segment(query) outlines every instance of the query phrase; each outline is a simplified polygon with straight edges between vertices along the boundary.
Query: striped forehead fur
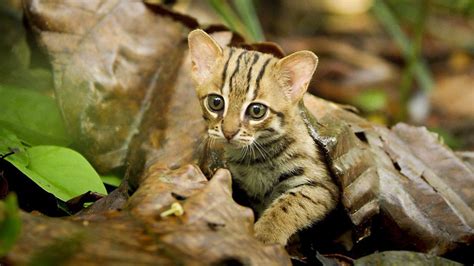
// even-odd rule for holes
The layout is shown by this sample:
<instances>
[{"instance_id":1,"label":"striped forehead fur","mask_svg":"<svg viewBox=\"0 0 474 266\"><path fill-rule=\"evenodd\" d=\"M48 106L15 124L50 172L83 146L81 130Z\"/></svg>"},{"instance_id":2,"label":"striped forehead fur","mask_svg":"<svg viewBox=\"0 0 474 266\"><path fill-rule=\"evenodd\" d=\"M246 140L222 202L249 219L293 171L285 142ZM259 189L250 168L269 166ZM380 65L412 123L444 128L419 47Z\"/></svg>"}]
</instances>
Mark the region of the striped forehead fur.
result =
<instances>
[{"instance_id":1,"label":"striped forehead fur","mask_svg":"<svg viewBox=\"0 0 474 266\"><path fill-rule=\"evenodd\" d=\"M261 87L261 80L266 73L268 68L276 63L279 60L269 54L264 54L259 52L246 50L239 48L230 48L225 49L223 61L225 62L222 68L222 85L219 91L223 94L226 95L235 100L244 100L246 95L250 95L251 100L255 100Z\"/></svg>"}]
</instances>

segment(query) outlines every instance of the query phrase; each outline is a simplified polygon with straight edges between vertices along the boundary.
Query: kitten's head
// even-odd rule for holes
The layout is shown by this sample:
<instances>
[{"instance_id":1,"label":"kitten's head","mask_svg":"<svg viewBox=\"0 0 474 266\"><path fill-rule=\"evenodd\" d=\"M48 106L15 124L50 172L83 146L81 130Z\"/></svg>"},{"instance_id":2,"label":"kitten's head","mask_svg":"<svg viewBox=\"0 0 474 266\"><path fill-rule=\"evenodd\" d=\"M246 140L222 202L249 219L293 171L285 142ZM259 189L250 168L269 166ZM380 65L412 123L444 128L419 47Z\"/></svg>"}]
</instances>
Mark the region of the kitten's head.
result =
<instances>
[{"instance_id":1,"label":"kitten's head","mask_svg":"<svg viewBox=\"0 0 474 266\"><path fill-rule=\"evenodd\" d=\"M192 72L203 113L203 117L207 121L209 137L226 142L229 147L240 148L251 145L256 141L263 142L284 133L285 127L298 112L298 104L301 100L316 68L318 60L314 53L307 51L300 51L280 59L268 54L236 48L223 48L211 37L201 30L194 30L188 35L188 40L192 62Z\"/></svg>"}]
</instances>

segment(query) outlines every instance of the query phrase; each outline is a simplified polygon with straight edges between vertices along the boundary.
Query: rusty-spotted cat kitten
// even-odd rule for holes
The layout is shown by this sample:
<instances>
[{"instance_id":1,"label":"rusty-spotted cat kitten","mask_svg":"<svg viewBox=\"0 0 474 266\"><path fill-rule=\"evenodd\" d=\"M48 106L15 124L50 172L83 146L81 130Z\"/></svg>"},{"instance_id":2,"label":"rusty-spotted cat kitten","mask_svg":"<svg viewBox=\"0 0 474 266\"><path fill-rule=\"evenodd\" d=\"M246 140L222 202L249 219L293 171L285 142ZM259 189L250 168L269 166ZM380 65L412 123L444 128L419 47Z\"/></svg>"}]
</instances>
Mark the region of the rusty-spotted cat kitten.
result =
<instances>
[{"instance_id":1,"label":"rusty-spotted cat kitten","mask_svg":"<svg viewBox=\"0 0 474 266\"><path fill-rule=\"evenodd\" d=\"M312 52L306 51L297 52L279 60L272 55L235 48L221 48L214 39L201 30L195 30L188 35L192 64L192 72L204 118L208 125L208 134L211 139L223 142L227 164L232 174L233 179L247 194L259 217L255 225L255 236L265 243L274 243L285 244L292 234L324 218L326 214L335 207L339 197L339 189L332 180L325 164L302 116L302 98L316 68L318 59Z\"/></svg>"}]
</instances>

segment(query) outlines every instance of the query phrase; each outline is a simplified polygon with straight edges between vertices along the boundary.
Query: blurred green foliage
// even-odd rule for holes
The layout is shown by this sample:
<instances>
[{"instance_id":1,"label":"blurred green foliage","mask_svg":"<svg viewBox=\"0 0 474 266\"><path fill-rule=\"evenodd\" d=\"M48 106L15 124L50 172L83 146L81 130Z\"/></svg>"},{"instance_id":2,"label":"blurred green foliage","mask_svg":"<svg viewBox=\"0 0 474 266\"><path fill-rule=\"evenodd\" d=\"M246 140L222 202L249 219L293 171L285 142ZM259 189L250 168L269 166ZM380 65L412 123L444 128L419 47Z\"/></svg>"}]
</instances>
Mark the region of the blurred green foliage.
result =
<instances>
[{"instance_id":1,"label":"blurred green foliage","mask_svg":"<svg viewBox=\"0 0 474 266\"><path fill-rule=\"evenodd\" d=\"M400 112L398 120L406 120L407 116L407 106L414 80L416 80L423 91L428 92L433 88L434 83L429 70L421 55L421 51L423 36L428 10L428 0L423 0L412 2L412 8L408 8L404 17L408 19L414 31L413 36L407 36L402 27L402 23L394 13L393 9L388 6L383 0L374 1L373 13L391 36L395 42L400 48L404 57L406 64L405 68L402 74L402 81L400 87Z\"/></svg>"},{"instance_id":2,"label":"blurred green foliage","mask_svg":"<svg viewBox=\"0 0 474 266\"><path fill-rule=\"evenodd\" d=\"M33 145L48 144L67 146L72 142L66 131L59 109L55 101L50 97L33 90L5 87L0 84L0 104L3 110L0 114L0 127L7 129L13 132L21 139Z\"/></svg>"},{"instance_id":3,"label":"blurred green foliage","mask_svg":"<svg viewBox=\"0 0 474 266\"><path fill-rule=\"evenodd\" d=\"M4 201L0 201L0 257L4 257L13 246L19 237L21 232L21 220L19 214L19 210L16 195L11 192L5 199Z\"/></svg>"},{"instance_id":4,"label":"blurred green foliage","mask_svg":"<svg viewBox=\"0 0 474 266\"><path fill-rule=\"evenodd\" d=\"M68 134L60 109L54 97L54 88L52 80L52 73L48 66L47 58L41 57L44 61L33 63L33 55L36 51L29 44L26 31L22 19L21 10L9 5L2 1L0 5L0 58L0 105L3 109L0 113L0 156L15 167L39 186L59 199L65 201L89 191L108 194L100 177L83 156L72 149L68 148L73 142L72 136ZM117 175L104 179L107 183L118 184L120 179Z\"/></svg>"},{"instance_id":5,"label":"blurred green foliage","mask_svg":"<svg viewBox=\"0 0 474 266\"><path fill-rule=\"evenodd\" d=\"M231 1L223 0L207 0L211 6L219 15L230 29L243 35L248 41L253 42L257 42L264 41L264 37L260 22L256 13L254 5L254 1L250 0L235 0ZM228 3L232 1L232 4Z\"/></svg>"},{"instance_id":6,"label":"blurred green foliage","mask_svg":"<svg viewBox=\"0 0 474 266\"><path fill-rule=\"evenodd\" d=\"M455 150L461 149L464 145L463 141L455 136L450 132L444 129L440 128L429 128L429 130L433 132L438 134L440 140L445 144L451 148Z\"/></svg>"},{"instance_id":7,"label":"blurred green foliage","mask_svg":"<svg viewBox=\"0 0 474 266\"><path fill-rule=\"evenodd\" d=\"M387 104L388 101L386 92L382 90L366 90L361 93L354 98L353 103L354 105L359 107L363 111L368 113L373 112L375 112L383 110Z\"/></svg>"}]
</instances>

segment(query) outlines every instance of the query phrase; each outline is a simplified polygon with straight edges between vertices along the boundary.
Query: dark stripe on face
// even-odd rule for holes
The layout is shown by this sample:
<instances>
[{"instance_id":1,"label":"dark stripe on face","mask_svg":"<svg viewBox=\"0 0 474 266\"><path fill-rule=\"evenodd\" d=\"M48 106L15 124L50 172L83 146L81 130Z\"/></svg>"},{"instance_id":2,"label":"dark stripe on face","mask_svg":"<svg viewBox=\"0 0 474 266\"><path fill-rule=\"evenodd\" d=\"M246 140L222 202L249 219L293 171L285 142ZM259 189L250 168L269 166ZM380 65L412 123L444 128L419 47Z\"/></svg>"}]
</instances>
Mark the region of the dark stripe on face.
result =
<instances>
[{"instance_id":1,"label":"dark stripe on face","mask_svg":"<svg viewBox=\"0 0 474 266\"><path fill-rule=\"evenodd\" d=\"M268 141L264 142L260 142L260 144L264 147L270 147L276 144L281 141L282 141L285 136L284 135L280 135L282 136L279 136L275 138L270 138ZM259 138L259 140L263 140L268 138Z\"/></svg>"},{"instance_id":2,"label":"dark stripe on face","mask_svg":"<svg viewBox=\"0 0 474 266\"><path fill-rule=\"evenodd\" d=\"M254 96L253 101L257 97L260 86L260 82L265 72L267 66L271 59L272 58L268 58L263 65L257 77L256 82L256 88L254 92Z\"/></svg>"},{"instance_id":3,"label":"dark stripe on face","mask_svg":"<svg viewBox=\"0 0 474 266\"><path fill-rule=\"evenodd\" d=\"M222 93L225 83L227 75L227 71L229 62L234 52L234 50L235 49L231 48L229 54L229 56L224 66L224 68L222 74L222 86L220 88L220 92Z\"/></svg>"},{"instance_id":4,"label":"dark stripe on face","mask_svg":"<svg viewBox=\"0 0 474 266\"><path fill-rule=\"evenodd\" d=\"M275 129L270 127L271 128L266 128L261 130L262 134L258 137L258 141L264 141L276 136L278 135L274 133L277 131Z\"/></svg>"},{"instance_id":5,"label":"dark stripe on face","mask_svg":"<svg viewBox=\"0 0 474 266\"><path fill-rule=\"evenodd\" d=\"M283 139L274 145L271 146L263 143L262 148L267 150L267 153L269 157L275 159L279 157L287 150L289 146L295 142L296 141L292 138L288 137L283 137ZM273 142L274 141L270 141L269 143Z\"/></svg>"},{"instance_id":6,"label":"dark stripe on face","mask_svg":"<svg viewBox=\"0 0 474 266\"><path fill-rule=\"evenodd\" d=\"M285 124L285 117L284 113L277 111L269 107L268 107L271 112L278 116L281 120L281 124Z\"/></svg>"},{"instance_id":7,"label":"dark stripe on face","mask_svg":"<svg viewBox=\"0 0 474 266\"><path fill-rule=\"evenodd\" d=\"M233 91L233 80L238 71L240 66L240 62L243 55L247 53L245 50L243 51L242 51L240 55L239 55L237 59L237 63L235 68L230 78L229 82L230 90L228 91Z\"/></svg>"},{"instance_id":8,"label":"dark stripe on face","mask_svg":"<svg viewBox=\"0 0 474 266\"><path fill-rule=\"evenodd\" d=\"M297 168L290 170L292 171L285 172L280 175L278 179L279 182L282 182L289 179L289 178L297 176L300 176L304 174L304 168L300 167L297 167Z\"/></svg>"},{"instance_id":9,"label":"dark stripe on face","mask_svg":"<svg viewBox=\"0 0 474 266\"><path fill-rule=\"evenodd\" d=\"M259 59L259 55L256 53L253 54L253 59L252 64L248 72L247 77L247 84L246 93L248 93L250 86L251 76L253 68L253 67L258 60Z\"/></svg>"}]
</instances>

